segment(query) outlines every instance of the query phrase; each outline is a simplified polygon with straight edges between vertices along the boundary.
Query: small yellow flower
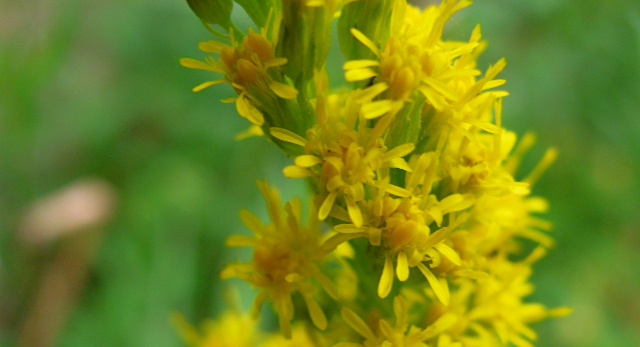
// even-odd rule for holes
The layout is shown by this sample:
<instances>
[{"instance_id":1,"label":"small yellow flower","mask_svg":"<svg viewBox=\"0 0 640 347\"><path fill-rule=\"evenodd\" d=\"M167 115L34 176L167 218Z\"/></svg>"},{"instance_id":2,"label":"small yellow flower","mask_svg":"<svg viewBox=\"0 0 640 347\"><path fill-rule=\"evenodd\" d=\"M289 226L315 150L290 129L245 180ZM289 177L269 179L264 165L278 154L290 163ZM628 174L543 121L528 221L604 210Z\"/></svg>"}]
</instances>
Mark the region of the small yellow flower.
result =
<instances>
[{"instance_id":1,"label":"small yellow flower","mask_svg":"<svg viewBox=\"0 0 640 347\"><path fill-rule=\"evenodd\" d=\"M410 325L408 321L408 308L406 303L402 296L395 296L393 303L394 312L396 317L393 327L386 319L380 319L378 323L378 327L371 327L354 312L347 308L343 308L341 313L344 321L356 331L361 336L366 339L361 343L350 343L344 342L336 344L335 347L428 347L425 341L433 338L449 327L453 323L454 315L444 315L425 329L421 329L414 325Z\"/></svg>"},{"instance_id":2,"label":"small yellow flower","mask_svg":"<svg viewBox=\"0 0 640 347\"><path fill-rule=\"evenodd\" d=\"M265 182L257 183L267 203L271 223L265 225L255 216L244 209L241 213L242 222L256 235L252 237L237 235L229 237L226 242L228 246L248 246L254 248L252 261L247 264L237 263L227 266L221 274L221 278L240 277L261 290L254 302L253 313L257 315L264 300L269 300L278 314L281 329L286 337L291 337L290 323L294 312L292 294L301 293L314 325L323 330L326 328L327 322L325 315L314 297L317 291L312 278L335 300L338 296L337 289L318 267L322 259L329 251L323 246L320 231L320 224L317 219L315 209L311 207L308 227L301 224L301 200L295 199L285 205L284 210L286 214L282 211L279 193Z\"/></svg>"},{"instance_id":3,"label":"small yellow flower","mask_svg":"<svg viewBox=\"0 0 640 347\"><path fill-rule=\"evenodd\" d=\"M226 82L230 84L238 94L237 98L222 100L228 102L235 101L238 113L256 125L261 126L264 122L264 117L261 110L264 106L261 100L276 97L287 99L295 99L299 92L293 87L279 81L276 74L270 74L269 69L276 68L287 63L287 58L275 58L276 35L270 41L266 36L266 29L263 28L259 34L251 30L243 39L241 44L235 41L232 30L230 39L231 45L212 40L207 42L201 42L199 48L204 52L216 54L220 56L218 60L210 56L205 58L205 62L190 58L182 58L179 63L188 68L200 69L222 74L225 78L205 82L193 88L194 93L213 85Z\"/></svg>"},{"instance_id":4,"label":"small yellow flower","mask_svg":"<svg viewBox=\"0 0 640 347\"><path fill-rule=\"evenodd\" d=\"M511 262L502 253L487 260L481 268L489 275L478 280L461 279L451 294L451 304L447 307L437 304L432 307L429 313L430 320L439 320L444 316L452 317L452 321L448 328L442 331L441 337L451 341L456 341L465 346L497 346L514 345L520 347L533 347L532 341L538 337L528 324L550 317L564 316L570 313L571 309L564 307L549 309L540 304L534 303L525 303L524 298L532 293L533 287L529 280L531 273L531 265L545 254L544 248L538 247L526 259L520 262Z\"/></svg>"},{"instance_id":5,"label":"small yellow flower","mask_svg":"<svg viewBox=\"0 0 640 347\"><path fill-rule=\"evenodd\" d=\"M385 260L378 287L378 295L383 298L389 294L392 288L394 275L402 282L408 280L410 268L417 267L425 277L427 281L436 293L439 300L447 305L449 299L447 278L435 276L430 268L436 268L446 263L458 267L462 265L459 255L452 249L447 237L466 217L463 215L455 221L452 217L446 227L440 227L443 221L443 216L467 209L473 204L473 196L454 194L438 202L433 194L421 200L414 197L394 198L386 194L379 194L376 198L363 203L364 215L368 217L363 226L359 227L354 224L339 224L334 229L340 233L368 238L371 245L381 248ZM433 222L438 229L432 232L430 226ZM396 264L394 269L394 259Z\"/></svg>"},{"instance_id":6,"label":"small yellow flower","mask_svg":"<svg viewBox=\"0 0 640 347\"><path fill-rule=\"evenodd\" d=\"M359 205L365 198L366 186L374 187L378 186L378 171L385 168L398 168L404 170L411 170L403 157L409 154L414 148L414 144L404 144L391 149L387 149L381 136L383 123L369 130L361 125L366 121L359 116L363 107L358 102L359 95L355 92L344 102L339 95L330 95L327 99L326 110L320 105L315 106L319 123L307 131L306 139L282 128L271 128L271 134L278 139L304 147L305 154L296 157L294 165L289 166L284 169L285 176L293 178L313 177L319 180L322 199L318 213L318 219L323 220L329 216L336 205L346 206L350 219L355 226L361 226L363 222L362 212ZM387 185L389 192L398 195L405 195L404 191L399 187ZM360 124L358 130L355 129L356 120L360 117ZM323 121L324 117L331 118Z\"/></svg>"},{"instance_id":7,"label":"small yellow flower","mask_svg":"<svg viewBox=\"0 0 640 347\"><path fill-rule=\"evenodd\" d=\"M295 324L292 328L292 335L290 339L286 339L279 334L269 333L260 331L255 321L248 315L241 314L234 311L226 311L224 314L215 320L210 319L203 322L199 331L189 324L181 314L177 313L172 316L172 322L179 331L184 342L191 347L318 347L318 345L312 341L303 325L301 324Z\"/></svg>"},{"instance_id":8,"label":"small yellow flower","mask_svg":"<svg viewBox=\"0 0 640 347\"><path fill-rule=\"evenodd\" d=\"M471 4L468 0L445 0L438 6L432 6L422 11L401 0L395 3L391 23L391 34L381 49L361 32L354 28L350 31L359 41L373 52L377 59L348 61L344 66L346 80L354 82L368 80L372 80L371 86L367 88L372 98L378 98L364 116L370 120L386 114L396 114L406 102L412 102L420 95L426 99L438 112L450 108L460 109L484 90L500 86L504 80L492 80L504 66L503 60L488 70L484 78L476 82L475 77L480 74L475 65L475 56L480 46L480 27L476 27L467 43L442 41L441 37L444 24L453 13Z\"/></svg>"},{"instance_id":9,"label":"small yellow flower","mask_svg":"<svg viewBox=\"0 0 640 347\"><path fill-rule=\"evenodd\" d=\"M256 323L249 316L240 314L233 311L227 311L222 316L215 320L208 320L202 323L200 332L188 323L182 315L177 313L172 316L172 323L177 328L186 344L191 347L253 347L255 342L258 338L259 333Z\"/></svg>"}]
</instances>

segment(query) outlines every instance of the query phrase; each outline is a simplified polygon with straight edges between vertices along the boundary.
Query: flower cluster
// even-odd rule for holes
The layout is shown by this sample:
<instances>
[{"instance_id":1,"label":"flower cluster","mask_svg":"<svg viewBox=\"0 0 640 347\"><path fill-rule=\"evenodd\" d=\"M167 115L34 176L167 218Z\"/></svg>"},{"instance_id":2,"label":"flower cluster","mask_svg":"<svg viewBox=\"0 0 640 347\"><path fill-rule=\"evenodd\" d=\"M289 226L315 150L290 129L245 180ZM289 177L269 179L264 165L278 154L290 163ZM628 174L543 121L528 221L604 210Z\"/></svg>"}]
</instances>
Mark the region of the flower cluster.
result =
<instances>
[{"instance_id":1,"label":"flower cluster","mask_svg":"<svg viewBox=\"0 0 640 347\"><path fill-rule=\"evenodd\" d=\"M219 55L200 61L184 57L182 65L218 73L223 78L200 84L194 91L226 81L234 89L238 113L249 120L269 140L277 144L293 160L282 172L288 178L309 180L312 192L307 224L302 222L302 203L297 197L283 206L275 188L259 181L271 221L265 224L247 210L240 217L255 236L231 236L226 245L253 247L253 258L248 262L230 264L221 274L223 278L239 277L259 290L252 313L257 314L265 300L272 305L284 336L291 339L293 326L311 322L301 333L307 338L299 346L496 346L505 345L530 346L536 335L527 324L549 317L568 314L568 308L550 309L523 300L533 290L529 280L532 265L554 242L546 233L551 224L536 215L547 210L546 200L529 196L532 185L557 156L553 148L547 152L532 172L519 179L518 166L535 139L529 134L520 139L502 127L502 99L509 93L495 89L506 82L496 78L506 64L502 58L482 73L475 63L484 46L479 25L471 33L467 42L449 41L442 37L445 24L454 13L472 4L470 0L443 0L440 5L419 9L402 0L352 1L269 0L237 0L261 31L244 35L234 27L224 27L230 19L199 15L204 22L220 25L227 35L206 26L229 43L212 40L199 45L202 51ZM330 46L331 24L336 18L341 50L346 58L344 78L352 87L331 91L325 65ZM203 1L199 9L211 2L226 9L232 1ZM533 245L537 248L526 257L522 254Z\"/></svg>"}]
</instances>

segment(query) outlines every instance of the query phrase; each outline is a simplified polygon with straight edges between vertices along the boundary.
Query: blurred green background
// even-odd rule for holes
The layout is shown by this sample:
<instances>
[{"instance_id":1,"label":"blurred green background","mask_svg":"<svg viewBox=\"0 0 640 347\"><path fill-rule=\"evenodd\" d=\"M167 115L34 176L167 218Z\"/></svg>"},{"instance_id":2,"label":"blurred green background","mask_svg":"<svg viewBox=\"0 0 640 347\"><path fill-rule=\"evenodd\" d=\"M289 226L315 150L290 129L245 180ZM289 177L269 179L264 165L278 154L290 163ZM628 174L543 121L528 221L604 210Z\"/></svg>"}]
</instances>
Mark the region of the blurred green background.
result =
<instances>
[{"instance_id":1,"label":"blurred green background","mask_svg":"<svg viewBox=\"0 0 640 347\"><path fill-rule=\"evenodd\" d=\"M245 207L263 217L266 213L254 181L265 177L281 189L285 198L305 192L301 180L284 180L280 170L289 160L261 137L235 142L232 137L249 125L235 114L234 105L218 103L217 99L234 95L228 86L216 86L194 95L189 89L211 77L207 72L184 69L177 63L180 57L202 58L196 43L211 38L183 1L147 0L95 2L84 0L6 0L0 3L0 346L29 345L34 331L42 333L41 345L78 346L176 346L182 343L167 319L172 311L182 311L192 323L215 315L224 307L223 292L230 282L221 282L216 276L226 261L244 257L222 247L226 235L246 232L236 216ZM536 266L533 280L538 289L531 299L553 306L569 305L575 309L570 317L538 323L539 346L640 346L640 183L640 4L635 0L584 1L554 0L484 0L457 14L448 27L450 38L466 38L476 23L482 23L483 35L490 43L480 62L483 69L504 55L509 63L502 75L511 94L504 102L503 124L521 135L530 129L538 135L538 143L523 166L526 173L550 146L558 147L560 158L541 180L533 192L549 199L557 247ZM105 216L53 241L36 241L29 234L32 212L40 200L88 178L97 179L111 187L98 191L115 198L115 207L110 214L107 199ZM340 58L335 59L332 72L334 85L340 85ZM59 264L69 277L55 278ZM238 27L246 30L248 22L240 17ZM59 328L59 334L44 334Z\"/></svg>"}]
</instances>

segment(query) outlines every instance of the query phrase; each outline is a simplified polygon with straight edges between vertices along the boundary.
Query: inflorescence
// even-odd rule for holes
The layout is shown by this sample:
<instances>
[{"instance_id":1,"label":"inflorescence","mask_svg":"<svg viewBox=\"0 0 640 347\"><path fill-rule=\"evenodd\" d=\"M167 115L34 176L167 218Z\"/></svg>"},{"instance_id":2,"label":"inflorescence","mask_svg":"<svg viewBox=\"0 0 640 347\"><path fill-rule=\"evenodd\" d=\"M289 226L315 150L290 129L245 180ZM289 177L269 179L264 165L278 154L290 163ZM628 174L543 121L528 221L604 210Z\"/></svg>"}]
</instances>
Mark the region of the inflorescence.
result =
<instances>
[{"instance_id":1,"label":"inflorescence","mask_svg":"<svg viewBox=\"0 0 640 347\"><path fill-rule=\"evenodd\" d=\"M253 255L249 261L230 264L221 272L221 278L239 277L258 289L251 315L255 318L266 300L278 316L281 334L261 332L249 317L237 312L226 314L199 333L181 319L178 324L189 345L211 346L208 341L232 341L221 346L335 346L339 347L468 346L531 346L537 335L528 324L550 317L569 314L570 308L547 309L543 305L524 301L534 288L529 281L532 266L554 243L547 233L551 223L537 216L548 209L545 199L530 196L532 185L557 156L550 148L528 176L517 172L521 160L535 140L530 133L520 139L502 127L502 98L509 94L500 88L506 81L497 77L506 65L504 58L482 71L475 62L485 46L478 24L464 42L443 39L444 26L454 13L472 4L470 0L442 0L441 4L421 9L401 0L236 0L260 29L243 34L230 20L232 0L187 0L191 8L217 39L200 43L201 51L211 54L202 61L183 57L182 66L214 72L218 78L198 85L194 92L219 83L228 83L238 96L221 101L235 103L239 115L252 122L246 134L263 135L293 160L282 172L288 178L309 180L313 195L304 222L302 203L297 197L283 205L277 190L265 181L257 182L267 204L269 221L264 222L248 211L241 211L241 219L254 236L235 235L226 240L229 247L252 247ZM336 21L340 48L345 57L345 87L331 91L325 66L331 42L332 22Z\"/></svg>"}]
</instances>

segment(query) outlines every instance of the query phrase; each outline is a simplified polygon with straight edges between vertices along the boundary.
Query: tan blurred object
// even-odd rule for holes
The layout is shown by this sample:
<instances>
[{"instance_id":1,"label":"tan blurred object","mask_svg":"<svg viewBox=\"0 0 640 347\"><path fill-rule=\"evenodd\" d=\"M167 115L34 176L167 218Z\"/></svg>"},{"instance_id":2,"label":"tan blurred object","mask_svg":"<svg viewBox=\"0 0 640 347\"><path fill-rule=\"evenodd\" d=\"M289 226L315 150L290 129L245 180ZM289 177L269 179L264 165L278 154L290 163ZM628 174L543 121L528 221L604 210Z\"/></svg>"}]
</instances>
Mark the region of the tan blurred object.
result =
<instances>
[{"instance_id":1,"label":"tan blurred object","mask_svg":"<svg viewBox=\"0 0 640 347\"><path fill-rule=\"evenodd\" d=\"M106 182L96 179L86 179L74 183L37 201L27 209L19 229L19 236L26 243L34 247L54 241L60 242L59 248L50 264L46 267L20 333L19 346L39 347L54 346L60 331L81 294L93 260L93 256L98 248L102 234L101 228L114 213L116 199L114 189Z\"/></svg>"},{"instance_id":2,"label":"tan blurred object","mask_svg":"<svg viewBox=\"0 0 640 347\"><path fill-rule=\"evenodd\" d=\"M51 195L45 197L37 201L28 208L20 226L20 237L28 243L37 244L48 242L75 233L104 224L113 211L115 204L115 194L110 185L103 181L96 179L86 179L74 183Z\"/></svg>"}]
</instances>

